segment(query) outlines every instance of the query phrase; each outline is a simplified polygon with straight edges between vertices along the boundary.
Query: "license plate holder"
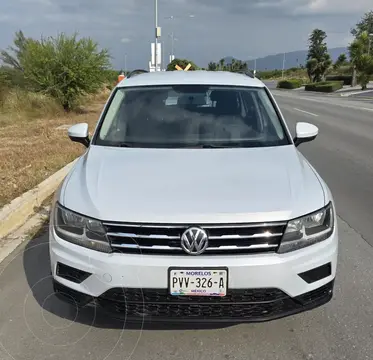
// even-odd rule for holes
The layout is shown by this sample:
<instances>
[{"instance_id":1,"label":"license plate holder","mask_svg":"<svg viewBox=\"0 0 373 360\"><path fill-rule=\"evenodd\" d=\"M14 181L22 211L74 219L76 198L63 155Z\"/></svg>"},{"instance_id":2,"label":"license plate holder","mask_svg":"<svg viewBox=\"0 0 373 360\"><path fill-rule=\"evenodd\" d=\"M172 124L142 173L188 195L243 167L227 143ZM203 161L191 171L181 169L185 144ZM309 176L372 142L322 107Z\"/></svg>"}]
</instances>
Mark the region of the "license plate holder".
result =
<instances>
[{"instance_id":1,"label":"license plate holder","mask_svg":"<svg viewBox=\"0 0 373 360\"><path fill-rule=\"evenodd\" d=\"M228 267L195 267L191 268L185 267L172 267L168 269L168 283L169 293L174 296L210 296L221 297L226 296L228 288Z\"/></svg>"}]
</instances>

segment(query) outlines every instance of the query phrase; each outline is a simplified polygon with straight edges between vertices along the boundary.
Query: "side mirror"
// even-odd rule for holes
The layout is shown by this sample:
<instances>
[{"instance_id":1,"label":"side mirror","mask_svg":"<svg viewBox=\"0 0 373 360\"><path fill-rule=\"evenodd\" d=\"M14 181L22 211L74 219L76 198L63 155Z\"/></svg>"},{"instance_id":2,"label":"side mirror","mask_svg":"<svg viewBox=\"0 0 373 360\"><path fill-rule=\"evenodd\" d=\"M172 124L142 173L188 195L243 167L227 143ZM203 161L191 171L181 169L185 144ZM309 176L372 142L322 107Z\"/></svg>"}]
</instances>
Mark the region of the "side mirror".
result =
<instances>
[{"instance_id":1,"label":"side mirror","mask_svg":"<svg viewBox=\"0 0 373 360\"><path fill-rule=\"evenodd\" d=\"M293 141L296 147L303 143L312 141L317 137L318 133L318 129L319 128L314 125L308 123L302 122L298 122L296 125L296 135Z\"/></svg>"},{"instance_id":2,"label":"side mirror","mask_svg":"<svg viewBox=\"0 0 373 360\"><path fill-rule=\"evenodd\" d=\"M70 139L74 142L77 142L82 144L87 147L89 146L90 142L88 128L88 124L86 123L80 123L72 126L68 129L68 135Z\"/></svg>"}]
</instances>

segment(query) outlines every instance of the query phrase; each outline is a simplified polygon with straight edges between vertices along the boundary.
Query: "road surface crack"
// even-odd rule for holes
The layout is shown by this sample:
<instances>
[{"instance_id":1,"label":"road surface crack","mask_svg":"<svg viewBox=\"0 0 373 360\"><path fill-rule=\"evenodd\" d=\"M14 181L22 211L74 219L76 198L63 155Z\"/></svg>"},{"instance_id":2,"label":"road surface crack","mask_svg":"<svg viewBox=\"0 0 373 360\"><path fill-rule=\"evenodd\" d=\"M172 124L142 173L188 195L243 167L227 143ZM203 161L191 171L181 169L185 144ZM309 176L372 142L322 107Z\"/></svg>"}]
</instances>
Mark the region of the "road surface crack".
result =
<instances>
[{"instance_id":1,"label":"road surface crack","mask_svg":"<svg viewBox=\"0 0 373 360\"><path fill-rule=\"evenodd\" d=\"M368 241L369 240L365 238L363 234L360 233L357 229L350 225L350 223L341 216L339 215L337 216L344 222L354 231L368 244L371 248L373 248L373 244L372 244Z\"/></svg>"}]
</instances>

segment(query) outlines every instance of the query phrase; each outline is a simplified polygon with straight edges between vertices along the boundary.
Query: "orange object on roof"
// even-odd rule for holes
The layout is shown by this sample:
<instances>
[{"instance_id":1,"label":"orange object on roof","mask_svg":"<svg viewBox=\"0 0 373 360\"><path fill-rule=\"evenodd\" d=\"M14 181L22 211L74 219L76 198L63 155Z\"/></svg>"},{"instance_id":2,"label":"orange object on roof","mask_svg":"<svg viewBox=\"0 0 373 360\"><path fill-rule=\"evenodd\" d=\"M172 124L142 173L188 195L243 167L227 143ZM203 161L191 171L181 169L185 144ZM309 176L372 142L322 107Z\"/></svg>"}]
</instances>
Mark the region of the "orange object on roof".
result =
<instances>
[{"instance_id":1,"label":"orange object on roof","mask_svg":"<svg viewBox=\"0 0 373 360\"><path fill-rule=\"evenodd\" d=\"M122 72L118 77L118 83L125 79L126 78L124 74Z\"/></svg>"}]
</instances>

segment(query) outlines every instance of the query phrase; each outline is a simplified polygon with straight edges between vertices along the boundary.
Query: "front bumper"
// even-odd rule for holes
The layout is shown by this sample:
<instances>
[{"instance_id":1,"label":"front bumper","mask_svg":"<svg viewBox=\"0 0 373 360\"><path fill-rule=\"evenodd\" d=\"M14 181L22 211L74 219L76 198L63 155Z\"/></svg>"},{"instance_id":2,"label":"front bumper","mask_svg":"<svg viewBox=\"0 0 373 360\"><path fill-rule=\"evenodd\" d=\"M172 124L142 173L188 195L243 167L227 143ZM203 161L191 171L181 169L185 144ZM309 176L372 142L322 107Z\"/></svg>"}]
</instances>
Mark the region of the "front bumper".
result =
<instances>
[{"instance_id":1,"label":"front bumper","mask_svg":"<svg viewBox=\"0 0 373 360\"><path fill-rule=\"evenodd\" d=\"M175 322L212 323L216 322L227 323L262 322L276 319L311 310L325 304L331 300L333 295L334 280L315 290L294 298L288 296L278 289L249 289L231 292L232 296L241 299L237 302L232 302L228 299L218 298L209 298L175 297L171 299L166 289L112 289L101 296L96 298L78 292L58 283L54 280L54 292L61 300L74 305L85 305L89 303L100 306L113 317L130 322L146 321Z\"/></svg>"},{"instance_id":2,"label":"front bumper","mask_svg":"<svg viewBox=\"0 0 373 360\"><path fill-rule=\"evenodd\" d=\"M336 230L328 240L301 250L286 254L264 254L229 256L164 256L113 254L104 254L77 246L58 238L51 226L50 233L50 250L52 271L56 293L64 300L83 306L89 303L99 305L116 317L131 320L141 320L146 319L163 321L224 322L253 322L270 320L309 310L327 303L332 298L334 281L337 266L338 234ZM220 298L188 297L176 297L168 294L168 267L227 267L229 288L226 297ZM58 263L78 270L78 281L62 273L57 274ZM323 266L324 274L309 275L312 270ZM329 272L324 272L327 267Z\"/></svg>"}]
</instances>

